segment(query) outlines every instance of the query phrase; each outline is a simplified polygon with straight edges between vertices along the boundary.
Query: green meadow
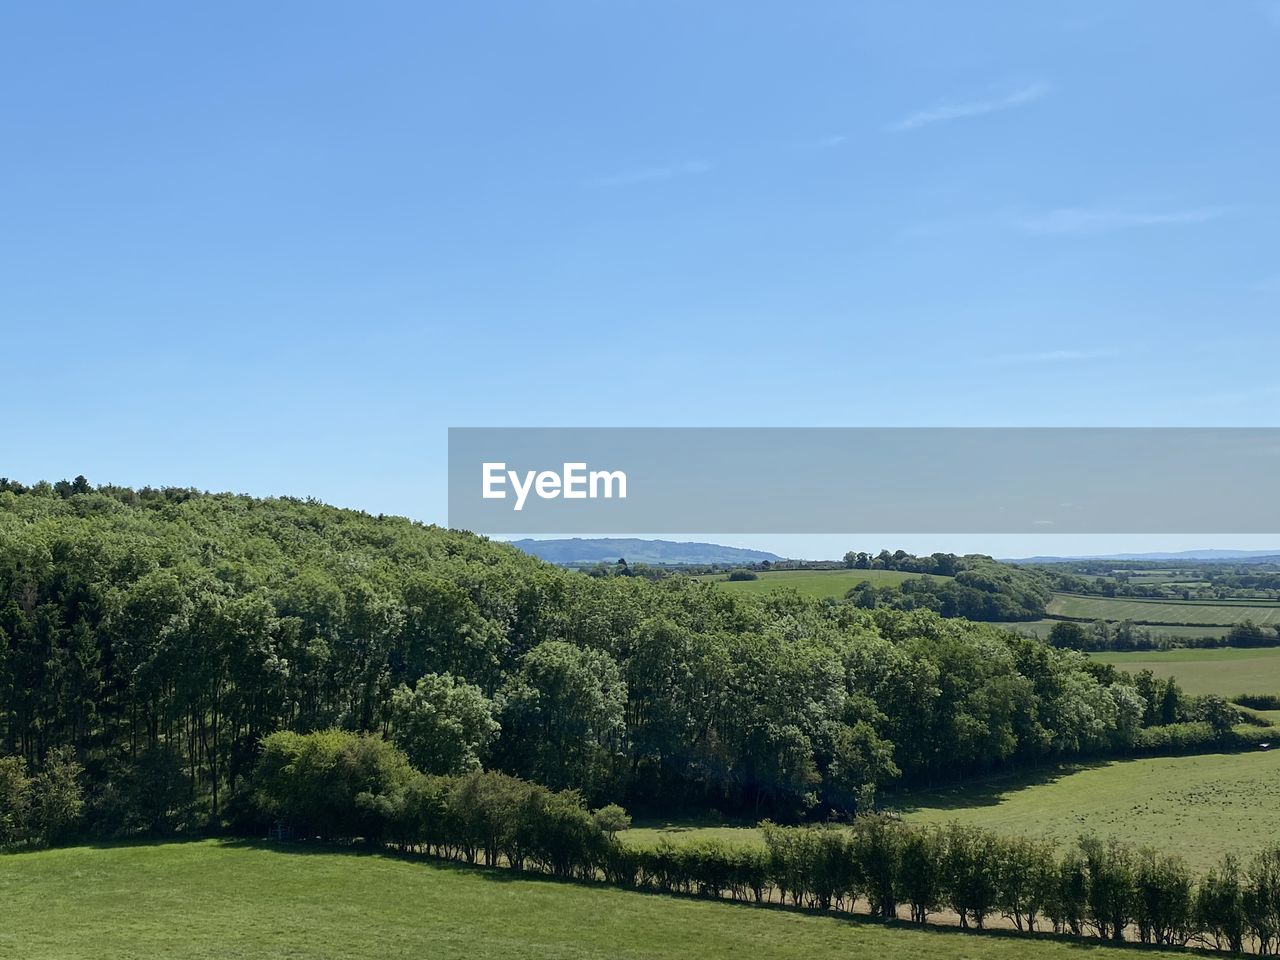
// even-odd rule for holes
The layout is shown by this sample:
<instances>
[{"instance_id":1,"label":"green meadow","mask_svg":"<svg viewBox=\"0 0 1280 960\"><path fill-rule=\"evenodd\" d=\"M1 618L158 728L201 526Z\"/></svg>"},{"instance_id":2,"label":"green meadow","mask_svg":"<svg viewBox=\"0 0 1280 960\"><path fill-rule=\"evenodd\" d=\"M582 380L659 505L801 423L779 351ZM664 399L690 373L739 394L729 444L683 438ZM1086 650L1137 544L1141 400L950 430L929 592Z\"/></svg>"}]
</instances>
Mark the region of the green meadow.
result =
<instances>
[{"instance_id":1,"label":"green meadow","mask_svg":"<svg viewBox=\"0 0 1280 960\"><path fill-rule=\"evenodd\" d=\"M1280 841L1280 807L1273 800L1274 785L1280 777L1280 751L1271 751L1134 759L1055 766L936 791L925 791L885 798L885 807L900 812L908 822L929 823L961 822L1008 834L1045 838L1067 845L1088 832L1181 853L1192 866L1202 870L1216 863L1223 852L1235 852L1246 862L1261 845ZM644 824L622 835L628 843L649 847L661 841L711 837L731 842L761 842L761 832L753 826L677 822Z\"/></svg>"},{"instance_id":2,"label":"green meadow","mask_svg":"<svg viewBox=\"0 0 1280 960\"><path fill-rule=\"evenodd\" d=\"M1056 593L1046 609L1051 616L1081 620L1131 621L1147 624L1230 625L1249 620L1261 625L1280 624L1280 603L1269 600L1248 600L1186 601L1131 598L1116 598Z\"/></svg>"},{"instance_id":3,"label":"green meadow","mask_svg":"<svg viewBox=\"0 0 1280 960\"><path fill-rule=\"evenodd\" d=\"M1203 869L1217 862L1224 852L1235 852L1246 861L1263 845L1280 841L1280 807L1274 800L1275 785L1280 779L1280 750L1121 760L1089 765L1069 765L1053 770L916 795L903 804L904 818L915 823L959 821L1011 834L1049 838L1066 844L1088 832L1181 853L1192 866Z\"/></svg>"},{"instance_id":4,"label":"green meadow","mask_svg":"<svg viewBox=\"0 0 1280 960\"><path fill-rule=\"evenodd\" d=\"M1280 694L1280 648L1190 648L1128 653L1106 652L1091 654L1093 658L1132 673L1147 669L1162 677L1174 677L1186 692L1195 695L1214 693L1227 697L1242 694Z\"/></svg>"},{"instance_id":5,"label":"green meadow","mask_svg":"<svg viewBox=\"0 0 1280 960\"><path fill-rule=\"evenodd\" d=\"M282 845L206 842L69 848L0 857L0 956L37 960L98 960L103 957L178 960L453 960L536 958L540 960L667 960L674 957L818 960L869 956L884 960L1065 960L1072 957L1127 956L1116 948L1057 939L967 933L945 928L914 929L856 918L636 892L379 855ZM1144 950L1146 958L1174 957L1176 953Z\"/></svg>"},{"instance_id":6,"label":"green meadow","mask_svg":"<svg viewBox=\"0 0 1280 960\"><path fill-rule=\"evenodd\" d=\"M897 571L879 570L832 569L828 570L789 570L761 572L756 580L729 581L727 575L705 578L720 583L724 588L751 594L761 594L783 588L793 589L803 596L817 598L843 598L848 590L861 583L869 582L877 586L896 586L910 578L917 578L922 575ZM935 579L951 579L946 576Z\"/></svg>"}]
</instances>

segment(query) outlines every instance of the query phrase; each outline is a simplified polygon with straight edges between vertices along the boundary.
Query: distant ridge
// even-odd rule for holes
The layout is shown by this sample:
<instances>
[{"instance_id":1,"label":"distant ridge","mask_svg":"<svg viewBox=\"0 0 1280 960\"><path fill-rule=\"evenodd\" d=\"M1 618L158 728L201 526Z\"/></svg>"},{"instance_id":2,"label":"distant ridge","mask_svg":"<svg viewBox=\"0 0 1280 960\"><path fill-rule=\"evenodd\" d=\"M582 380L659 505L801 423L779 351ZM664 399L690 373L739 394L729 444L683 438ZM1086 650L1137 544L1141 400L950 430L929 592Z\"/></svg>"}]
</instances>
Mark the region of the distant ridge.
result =
<instances>
[{"instance_id":1,"label":"distant ridge","mask_svg":"<svg viewBox=\"0 0 1280 960\"><path fill-rule=\"evenodd\" d=\"M1207 562L1251 562L1280 561L1280 549L1251 551L1222 549L1204 549L1175 552L1126 553L1101 555L1044 556L1010 559L1002 562L1021 564L1066 562L1086 560L1148 561L1176 561L1181 560Z\"/></svg>"},{"instance_id":2,"label":"distant ridge","mask_svg":"<svg viewBox=\"0 0 1280 960\"><path fill-rule=\"evenodd\" d=\"M633 538L572 538L543 540L525 539L510 542L513 546L541 559L562 566L588 565L602 562L611 563L623 558L630 564L640 563L660 565L707 564L729 565L779 561L785 558L769 552L697 542L679 542Z\"/></svg>"}]
</instances>

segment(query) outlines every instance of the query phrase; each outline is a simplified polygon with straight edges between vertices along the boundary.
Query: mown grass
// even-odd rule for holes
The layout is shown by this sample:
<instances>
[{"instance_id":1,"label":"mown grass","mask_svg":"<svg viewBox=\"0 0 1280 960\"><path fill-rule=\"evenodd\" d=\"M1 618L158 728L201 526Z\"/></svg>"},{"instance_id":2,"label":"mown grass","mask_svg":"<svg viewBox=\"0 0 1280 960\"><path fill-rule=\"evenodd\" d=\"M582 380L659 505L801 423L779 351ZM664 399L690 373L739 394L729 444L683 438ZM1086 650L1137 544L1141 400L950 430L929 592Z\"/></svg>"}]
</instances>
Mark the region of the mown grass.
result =
<instances>
[{"instance_id":1,"label":"mown grass","mask_svg":"<svg viewBox=\"0 0 1280 960\"><path fill-rule=\"evenodd\" d=\"M1228 697L1240 694L1280 694L1280 648L1206 648L1128 653L1095 653L1092 657L1131 673L1147 669L1161 677L1174 676L1181 687L1189 693L1197 695L1213 693Z\"/></svg>"},{"instance_id":2,"label":"mown grass","mask_svg":"<svg viewBox=\"0 0 1280 960\"><path fill-rule=\"evenodd\" d=\"M206 842L75 848L0 856L0 955L33 960L103 960L155 958L170 960L323 960L491 958L733 958L743 956L813 960L871 956L887 960L941 960L945 958L1057 960L1089 954L1125 955L1112 948L1057 939L966 933L945 928L915 929L855 918L635 892L403 858L300 846ZM1143 950L1144 957L1171 957L1176 954Z\"/></svg>"},{"instance_id":3,"label":"mown grass","mask_svg":"<svg viewBox=\"0 0 1280 960\"><path fill-rule=\"evenodd\" d=\"M815 598L843 598L848 590L861 583L869 582L877 586L897 586L905 580L921 575L896 571L836 569L832 570L792 570L760 572L757 580L729 581L722 575L705 579L714 580L725 588L745 593L760 594L783 588L793 589L804 596Z\"/></svg>"},{"instance_id":4,"label":"mown grass","mask_svg":"<svg viewBox=\"0 0 1280 960\"><path fill-rule=\"evenodd\" d=\"M1248 620L1267 625L1280 623L1280 603L1266 600L1184 601L1103 597L1056 593L1047 608L1050 615L1086 620L1131 621L1149 624L1230 625Z\"/></svg>"}]
</instances>

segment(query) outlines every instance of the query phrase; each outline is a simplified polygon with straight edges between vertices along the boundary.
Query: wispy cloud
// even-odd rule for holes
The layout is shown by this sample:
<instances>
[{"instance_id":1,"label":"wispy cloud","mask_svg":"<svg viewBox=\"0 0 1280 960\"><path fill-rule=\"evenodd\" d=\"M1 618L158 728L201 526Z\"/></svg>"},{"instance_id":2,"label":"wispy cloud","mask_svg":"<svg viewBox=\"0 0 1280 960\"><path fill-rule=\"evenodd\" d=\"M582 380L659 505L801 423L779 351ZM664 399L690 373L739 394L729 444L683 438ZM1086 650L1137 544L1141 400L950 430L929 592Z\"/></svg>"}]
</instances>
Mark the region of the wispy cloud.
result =
<instances>
[{"instance_id":1,"label":"wispy cloud","mask_svg":"<svg viewBox=\"0 0 1280 960\"><path fill-rule=\"evenodd\" d=\"M1059 349L1033 352L995 355L989 359L994 363L1011 365L1032 364L1064 364L1119 357L1121 352L1113 347L1103 349Z\"/></svg>"},{"instance_id":2,"label":"wispy cloud","mask_svg":"<svg viewBox=\"0 0 1280 960\"><path fill-rule=\"evenodd\" d=\"M1007 110L1035 102L1048 94L1049 88L1047 84L1038 82L1021 88L1003 96L958 103L945 104L913 113L890 125L889 130L893 132L906 132L939 122L977 117Z\"/></svg>"},{"instance_id":3,"label":"wispy cloud","mask_svg":"<svg viewBox=\"0 0 1280 960\"><path fill-rule=\"evenodd\" d=\"M593 181L594 185L605 187L618 187L702 175L713 169L713 165L704 161L689 161L683 163L665 166L636 169L598 178Z\"/></svg>"},{"instance_id":4,"label":"wispy cloud","mask_svg":"<svg viewBox=\"0 0 1280 960\"><path fill-rule=\"evenodd\" d=\"M1018 226L1026 232L1041 234L1080 234L1108 232L1136 228L1205 223L1225 217L1230 211L1221 207L1203 207L1161 212L1137 212L1099 208L1059 208L1043 215L1020 221Z\"/></svg>"}]
</instances>

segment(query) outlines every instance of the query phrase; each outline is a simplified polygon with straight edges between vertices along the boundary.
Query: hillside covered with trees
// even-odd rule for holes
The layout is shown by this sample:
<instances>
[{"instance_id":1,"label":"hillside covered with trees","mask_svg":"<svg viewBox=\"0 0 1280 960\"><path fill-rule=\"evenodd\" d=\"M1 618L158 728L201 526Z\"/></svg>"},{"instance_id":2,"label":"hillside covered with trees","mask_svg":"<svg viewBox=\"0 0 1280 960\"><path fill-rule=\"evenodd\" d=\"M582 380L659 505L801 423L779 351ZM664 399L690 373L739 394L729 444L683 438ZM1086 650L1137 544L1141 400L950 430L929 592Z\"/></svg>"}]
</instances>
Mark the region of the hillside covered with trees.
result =
<instances>
[{"instance_id":1,"label":"hillside covered with trees","mask_svg":"<svg viewBox=\"0 0 1280 960\"><path fill-rule=\"evenodd\" d=\"M168 830L236 819L268 734L339 729L384 735L427 775L460 775L483 767L581 794L594 805L615 801L653 811L712 807L780 818L870 807L878 787L926 784L1035 759L1132 749L1158 729L1228 729L1220 707L1136 682L1077 654L960 619L781 595L747 598L686 578L595 578L564 570L471 534L292 499L261 499L180 489L96 488L80 478L55 485L0 482L0 754L14 758L7 783L55 784L76 763L83 767L85 825L99 835Z\"/></svg>"}]
</instances>

